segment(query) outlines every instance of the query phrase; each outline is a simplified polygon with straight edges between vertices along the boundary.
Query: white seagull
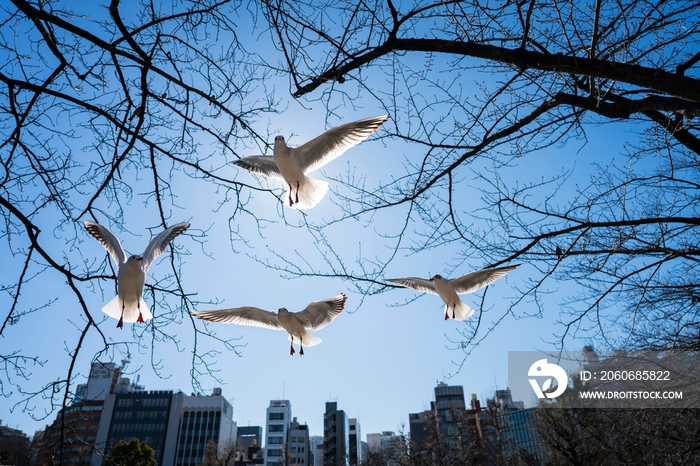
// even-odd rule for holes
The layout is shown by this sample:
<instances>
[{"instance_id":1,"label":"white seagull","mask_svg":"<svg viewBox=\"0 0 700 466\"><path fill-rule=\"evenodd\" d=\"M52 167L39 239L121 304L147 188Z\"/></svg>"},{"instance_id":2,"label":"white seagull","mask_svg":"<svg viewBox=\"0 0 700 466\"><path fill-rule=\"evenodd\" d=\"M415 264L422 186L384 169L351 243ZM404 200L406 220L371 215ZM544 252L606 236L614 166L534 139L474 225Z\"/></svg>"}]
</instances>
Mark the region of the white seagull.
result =
<instances>
[{"instance_id":1,"label":"white seagull","mask_svg":"<svg viewBox=\"0 0 700 466\"><path fill-rule=\"evenodd\" d=\"M289 206L296 209L309 209L315 206L324 196L328 189L328 182L306 177L305 174L321 167L341 155L348 149L362 142L378 129L388 119L390 115L382 115L336 126L310 141L296 148L287 147L283 136L277 136L274 143L273 156L253 156L245 157L233 163L250 171L263 174L269 177L282 178L288 184L288 198Z\"/></svg>"},{"instance_id":2,"label":"white seagull","mask_svg":"<svg viewBox=\"0 0 700 466\"><path fill-rule=\"evenodd\" d=\"M391 282L419 291L439 295L445 303L445 321L451 317L456 320L464 320L468 318L474 313L473 309L460 300L458 294L472 293L494 282L522 264L517 264L498 268L483 269L452 280L436 275L428 280L414 277L387 279ZM452 310L451 316L449 310Z\"/></svg>"},{"instance_id":3,"label":"white seagull","mask_svg":"<svg viewBox=\"0 0 700 466\"><path fill-rule=\"evenodd\" d=\"M163 253L172 240L186 230L191 224L184 222L170 227L159 234L149 243L142 255L132 255L127 257L118 239L109 229L95 222L85 221L84 228L102 244L117 264L118 270L117 278L118 294L102 308L102 311L111 317L120 319L116 327L123 328L123 322L143 322L154 317L142 297L147 273L153 261Z\"/></svg>"},{"instance_id":4,"label":"white seagull","mask_svg":"<svg viewBox=\"0 0 700 466\"><path fill-rule=\"evenodd\" d=\"M192 311L191 314L203 320L222 323L233 323L243 325L261 327L279 330L284 329L289 333L290 349L290 355L296 354L293 345L295 341L299 343L300 349L300 356L304 354L303 345L310 347L321 343L321 339L310 333L306 329L318 330L326 326L343 311L346 300L346 295L342 293L334 297L321 301L312 302L303 310L299 312L291 312L282 306L277 313L254 307L248 306L211 311Z\"/></svg>"}]
</instances>

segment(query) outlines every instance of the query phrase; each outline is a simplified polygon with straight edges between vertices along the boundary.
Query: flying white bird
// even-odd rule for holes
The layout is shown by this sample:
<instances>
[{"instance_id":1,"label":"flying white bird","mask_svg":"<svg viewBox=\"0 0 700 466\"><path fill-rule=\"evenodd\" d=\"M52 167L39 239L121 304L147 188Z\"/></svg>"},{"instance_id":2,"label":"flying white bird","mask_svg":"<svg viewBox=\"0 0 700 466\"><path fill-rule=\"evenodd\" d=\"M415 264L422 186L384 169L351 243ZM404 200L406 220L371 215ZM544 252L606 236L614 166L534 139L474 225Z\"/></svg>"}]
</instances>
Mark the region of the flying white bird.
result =
<instances>
[{"instance_id":1,"label":"flying white bird","mask_svg":"<svg viewBox=\"0 0 700 466\"><path fill-rule=\"evenodd\" d=\"M251 156L232 162L250 171L263 174L267 176L284 179L288 186L287 196L290 207L297 209L311 209L325 196L329 183L304 176L305 174L321 167L341 155L348 149L362 142L378 129L390 116L384 115L364 119L334 127L312 140L296 148L290 148L286 144L283 136L277 136L274 143L273 156Z\"/></svg>"},{"instance_id":2,"label":"flying white bird","mask_svg":"<svg viewBox=\"0 0 700 466\"><path fill-rule=\"evenodd\" d=\"M510 266L480 270L452 280L446 279L439 275L434 276L428 280L414 277L388 279L388 281L419 291L439 295L445 303L445 321L451 317L456 320L464 320L468 318L474 313L473 309L460 300L458 294L465 294L474 292L494 282L522 264L518 264Z\"/></svg>"},{"instance_id":3,"label":"flying white bird","mask_svg":"<svg viewBox=\"0 0 700 466\"><path fill-rule=\"evenodd\" d=\"M274 329L279 330L284 329L289 333L290 349L290 355L296 354L293 345L295 341L299 343L300 349L300 356L304 354L303 345L310 347L321 343L321 339L310 333L306 329L318 330L326 326L343 311L346 300L346 295L342 293L334 297L322 301L312 302L303 310L299 312L291 312L282 306L277 313L254 307L246 306L213 311L194 311L190 313L203 320L222 323L230 323Z\"/></svg>"},{"instance_id":4,"label":"flying white bird","mask_svg":"<svg viewBox=\"0 0 700 466\"><path fill-rule=\"evenodd\" d=\"M85 221L84 226L87 231L102 244L117 264L118 272L117 276L118 294L102 308L102 311L111 317L120 319L116 327L123 328L123 322L143 322L154 317L142 297L147 273L153 261L163 253L172 240L186 230L191 224L184 222L170 227L159 234L149 243L142 255L133 255L127 257L118 239L109 229L95 222Z\"/></svg>"}]
</instances>

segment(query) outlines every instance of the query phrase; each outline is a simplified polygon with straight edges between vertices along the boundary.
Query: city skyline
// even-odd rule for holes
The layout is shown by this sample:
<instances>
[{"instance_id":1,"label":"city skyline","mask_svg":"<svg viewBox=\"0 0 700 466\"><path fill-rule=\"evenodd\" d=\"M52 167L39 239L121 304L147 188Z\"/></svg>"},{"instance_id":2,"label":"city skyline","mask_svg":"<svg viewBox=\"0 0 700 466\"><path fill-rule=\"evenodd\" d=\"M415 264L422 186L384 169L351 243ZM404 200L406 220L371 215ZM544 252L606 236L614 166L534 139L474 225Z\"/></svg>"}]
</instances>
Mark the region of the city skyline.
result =
<instances>
[{"instance_id":1,"label":"city skyline","mask_svg":"<svg viewBox=\"0 0 700 466\"><path fill-rule=\"evenodd\" d=\"M296 418L299 423L309 426L310 435L323 435L323 418L327 403L333 402L338 404L338 409L348 412L348 418L356 419L361 427L362 440L366 441L367 435L388 431L408 433L409 417L410 413L428 410L434 400L435 387L441 384L463 386L465 397L474 394L483 402L496 396L496 389L492 392L476 393L470 390L468 386L450 380L436 381L432 382L423 380L420 384L429 387L421 404L417 399L411 406L397 406L395 411L399 417L394 423L377 421L375 417L369 417L367 423L363 422L362 413L362 406L355 406L356 414L349 413L340 398L312 400L309 404L301 399L297 404L302 407L295 409L295 403L289 392L283 386L281 396L265 401L265 406L256 414L246 399L227 392L225 387L214 387L209 393L195 394L191 395L207 397L217 392L231 403L233 410L233 420L238 427L247 426L255 426L262 427L265 434L267 423L266 414L269 410L271 405L281 401L288 401L291 406L289 419ZM119 373L119 380L116 387L128 388L128 392L134 391L141 392L155 392L162 391L188 394L187 390L166 384L155 386L145 385L140 377L130 377L128 370ZM85 395L88 384L80 384L76 388L76 393ZM111 360L109 363L123 371L129 365L120 365ZM31 438L36 431L23 430L20 425L21 430ZM48 417L45 425L50 425L53 419ZM93 384L102 390L106 385ZM248 414L254 413L251 417L240 412L245 410ZM260 422L255 424L255 418Z\"/></svg>"}]
</instances>

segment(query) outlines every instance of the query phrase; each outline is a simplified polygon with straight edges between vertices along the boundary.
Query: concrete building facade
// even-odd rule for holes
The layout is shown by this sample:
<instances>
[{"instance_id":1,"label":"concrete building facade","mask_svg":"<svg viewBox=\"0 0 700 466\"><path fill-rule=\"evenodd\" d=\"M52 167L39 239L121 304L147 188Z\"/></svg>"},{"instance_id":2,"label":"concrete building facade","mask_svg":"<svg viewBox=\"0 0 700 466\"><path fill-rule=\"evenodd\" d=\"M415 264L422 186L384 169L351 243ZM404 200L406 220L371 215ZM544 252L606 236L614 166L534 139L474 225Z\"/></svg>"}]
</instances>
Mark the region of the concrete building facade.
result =
<instances>
[{"instance_id":1,"label":"concrete building facade","mask_svg":"<svg viewBox=\"0 0 700 466\"><path fill-rule=\"evenodd\" d=\"M291 404L289 400L272 400L266 412L266 432L264 462L265 465L275 465L284 464L287 453L286 446L287 448L288 431L291 424Z\"/></svg>"},{"instance_id":2,"label":"concrete building facade","mask_svg":"<svg viewBox=\"0 0 700 466\"><path fill-rule=\"evenodd\" d=\"M337 409L337 402L327 402L324 417L324 465L329 466L349 466L349 459L350 455L349 448L349 425L348 418L344 411Z\"/></svg>"},{"instance_id":3,"label":"concrete building facade","mask_svg":"<svg viewBox=\"0 0 700 466\"><path fill-rule=\"evenodd\" d=\"M121 440L128 441L135 438L148 444L154 451L157 466L179 466L199 465L203 460L207 445L211 440L217 443L217 449L222 449L233 444L236 433L236 426L232 419L233 409L229 402L221 395L221 389L216 389L211 396L187 396L181 392L163 391L144 391L121 394L110 394L106 398L95 445L95 452L92 457L91 466L101 466L104 456L110 454L114 446Z\"/></svg>"},{"instance_id":4,"label":"concrete building facade","mask_svg":"<svg viewBox=\"0 0 700 466\"><path fill-rule=\"evenodd\" d=\"M349 462L351 466L357 466L361 464L363 459L362 454L362 445L360 424L356 418L348 418L349 432Z\"/></svg>"},{"instance_id":5,"label":"concrete building facade","mask_svg":"<svg viewBox=\"0 0 700 466\"><path fill-rule=\"evenodd\" d=\"M291 464L313 465L313 452L310 445L310 437L308 427L306 424L301 424L298 422L296 417L294 417L290 426L288 434L288 454Z\"/></svg>"}]
</instances>

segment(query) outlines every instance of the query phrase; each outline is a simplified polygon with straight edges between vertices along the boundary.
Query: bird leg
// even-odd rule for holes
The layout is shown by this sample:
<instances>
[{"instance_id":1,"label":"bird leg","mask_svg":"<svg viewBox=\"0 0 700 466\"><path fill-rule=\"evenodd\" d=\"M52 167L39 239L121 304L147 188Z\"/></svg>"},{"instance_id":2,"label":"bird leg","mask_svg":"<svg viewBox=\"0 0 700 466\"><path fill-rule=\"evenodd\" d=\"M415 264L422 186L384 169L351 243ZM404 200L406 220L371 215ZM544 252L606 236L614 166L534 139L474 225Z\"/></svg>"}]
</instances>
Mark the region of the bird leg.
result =
<instances>
[{"instance_id":1,"label":"bird leg","mask_svg":"<svg viewBox=\"0 0 700 466\"><path fill-rule=\"evenodd\" d=\"M292 186L289 182L288 184L289 188L289 205L290 207L293 206L292 193ZM297 192L297 196L298 198L298 194ZM298 202L298 199L297 200Z\"/></svg>"},{"instance_id":2,"label":"bird leg","mask_svg":"<svg viewBox=\"0 0 700 466\"><path fill-rule=\"evenodd\" d=\"M295 353L295 351L293 347L293 338L292 341L290 344L290 355L294 355Z\"/></svg>"},{"instance_id":3,"label":"bird leg","mask_svg":"<svg viewBox=\"0 0 700 466\"><path fill-rule=\"evenodd\" d=\"M445 313L445 320L448 320L449 318L449 308Z\"/></svg>"},{"instance_id":4,"label":"bird leg","mask_svg":"<svg viewBox=\"0 0 700 466\"><path fill-rule=\"evenodd\" d=\"M123 314L125 306L124 301L122 304L122 313L120 317L119 321L117 325L117 328L123 328Z\"/></svg>"},{"instance_id":5,"label":"bird leg","mask_svg":"<svg viewBox=\"0 0 700 466\"><path fill-rule=\"evenodd\" d=\"M300 336L300 356L303 356L304 355L303 346L303 340Z\"/></svg>"},{"instance_id":6,"label":"bird leg","mask_svg":"<svg viewBox=\"0 0 700 466\"><path fill-rule=\"evenodd\" d=\"M144 318L143 320L142 314L140 310L140 301L137 302L137 307L139 311L139 316L137 320L138 323L144 323Z\"/></svg>"},{"instance_id":7,"label":"bird leg","mask_svg":"<svg viewBox=\"0 0 700 466\"><path fill-rule=\"evenodd\" d=\"M297 185L296 198L295 202L298 203L299 201L298 194L300 185L299 181L297 181Z\"/></svg>"}]
</instances>

